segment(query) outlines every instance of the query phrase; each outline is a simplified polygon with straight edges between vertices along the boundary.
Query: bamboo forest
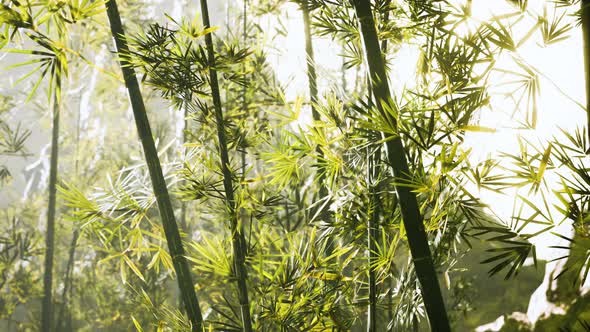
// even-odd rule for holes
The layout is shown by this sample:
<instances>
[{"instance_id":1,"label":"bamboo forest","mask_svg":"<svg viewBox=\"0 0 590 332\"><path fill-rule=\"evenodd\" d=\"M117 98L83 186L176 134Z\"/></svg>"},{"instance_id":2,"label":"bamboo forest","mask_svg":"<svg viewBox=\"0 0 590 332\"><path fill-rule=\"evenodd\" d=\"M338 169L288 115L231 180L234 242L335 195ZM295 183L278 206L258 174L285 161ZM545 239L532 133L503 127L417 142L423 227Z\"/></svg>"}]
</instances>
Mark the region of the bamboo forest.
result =
<instances>
[{"instance_id":1,"label":"bamboo forest","mask_svg":"<svg viewBox=\"0 0 590 332\"><path fill-rule=\"evenodd\" d=\"M243 331L492 332L590 332L590 0L1 0L0 15L0 331L83 332Z\"/></svg>"}]
</instances>

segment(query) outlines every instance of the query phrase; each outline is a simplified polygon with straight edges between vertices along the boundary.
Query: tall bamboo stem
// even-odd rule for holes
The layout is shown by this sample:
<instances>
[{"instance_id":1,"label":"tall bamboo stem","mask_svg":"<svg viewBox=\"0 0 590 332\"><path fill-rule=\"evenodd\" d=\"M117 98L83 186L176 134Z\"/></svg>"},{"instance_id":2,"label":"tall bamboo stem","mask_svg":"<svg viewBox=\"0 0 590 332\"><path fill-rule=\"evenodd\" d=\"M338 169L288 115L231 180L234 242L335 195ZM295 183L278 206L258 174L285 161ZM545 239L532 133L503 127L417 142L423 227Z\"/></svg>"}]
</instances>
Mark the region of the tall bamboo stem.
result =
<instances>
[{"instance_id":1,"label":"tall bamboo stem","mask_svg":"<svg viewBox=\"0 0 590 332\"><path fill-rule=\"evenodd\" d=\"M60 112L60 99L58 95L61 83L61 78L56 78L56 87L54 91L52 110L52 137L50 157L49 182L49 196L47 216L47 221L44 272L43 284L44 288L44 294L42 302L41 329L42 332L49 332L53 331L53 303L52 296L54 244L55 242L55 226L56 204L57 171L58 163L59 126Z\"/></svg>"},{"instance_id":2,"label":"tall bamboo stem","mask_svg":"<svg viewBox=\"0 0 590 332\"><path fill-rule=\"evenodd\" d=\"M129 51L116 1L117 0L107 0L106 6L112 34L114 38L127 90L129 95L140 140L142 144L154 192L162 221L164 231L176 274L180 291L185 307L187 315L192 325L192 332L203 332L203 322L202 315L182 243L166 184L161 167L140 89L134 70L125 57L129 55Z\"/></svg>"},{"instance_id":3,"label":"tall bamboo stem","mask_svg":"<svg viewBox=\"0 0 590 332\"><path fill-rule=\"evenodd\" d=\"M215 69L216 62L215 58L214 47L211 33L205 34L208 60L211 90L213 100L218 139L218 146L220 154L226 204L230 219L230 224L232 239L234 266L236 272L238 292L243 331L250 332L252 328L249 305L247 286L247 272L245 264L245 256L246 244L243 231L243 227L238 222L232 176L229 164L229 156L222 108L217 73ZM208 9L207 0L200 0L201 6L203 24L205 29L211 27Z\"/></svg>"},{"instance_id":4,"label":"tall bamboo stem","mask_svg":"<svg viewBox=\"0 0 590 332\"><path fill-rule=\"evenodd\" d=\"M587 130L589 139L590 141L590 0L582 0L581 3L582 9L581 7L582 29L583 34L584 56L585 80L586 86L586 94ZM590 153L588 150L587 153Z\"/></svg>"},{"instance_id":5,"label":"tall bamboo stem","mask_svg":"<svg viewBox=\"0 0 590 332\"><path fill-rule=\"evenodd\" d=\"M417 277L420 283L423 299L432 330L444 332L450 331L450 328L441 291L429 246L427 236L418 204L416 195L409 187L396 185L395 189L399 198L399 204ZM389 102L391 97L383 58L381 52L375 24L371 10L370 0L351 0L356 12L365 49L366 57L371 79L371 88L378 109L382 116L395 128L397 124L395 119L383 109L383 104ZM388 134L383 134L387 140L385 144L388 161L392 168L394 175L402 182L411 180L409 167L401 137Z\"/></svg>"},{"instance_id":6,"label":"tall bamboo stem","mask_svg":"<svg viewBox=\"0 0 590 332\"><path fill-rule=\"evenodd\" d=\"M310 105L314 122L320 121L320 115L317 110L318 98L318 89L316 65L315 60L311 31L310 13L308 0L301 0L301 8L303 16L305 40L307 71L310 100ZM318 182L320 186L319 192L319 196L322 201L326 199L328 195L327 184L325 184L325 167L322 166L323 152L319 146L315 149L318 156L316 163L318 164L317 171L321 174L318 178ZM319 214L324 222L328 222L329 216L327 212L328 208L322 208ZM323 202L321 206L328 207L327 203Z\"/></svg>"},{"instance_id":7,"label":"tall bamboo stem","mask_svg":"<svg viewBox=\"0 0 590 332\"><path fill-rule=\"evenodd\" d=\"M368 269L369 305L367 319L367 332L377 332L377 293L375 263L377 259L376 254L377 249L376 244L378 237L379 222L381 209L379 196L380 180L378 179L380 171L379 163L381 162L380 157L381 149L377 149L375 156L369 156L368 175L368 181L367 182L370 186L370 200L368 216L367 231Z\"/></svg>"}]
</instances>

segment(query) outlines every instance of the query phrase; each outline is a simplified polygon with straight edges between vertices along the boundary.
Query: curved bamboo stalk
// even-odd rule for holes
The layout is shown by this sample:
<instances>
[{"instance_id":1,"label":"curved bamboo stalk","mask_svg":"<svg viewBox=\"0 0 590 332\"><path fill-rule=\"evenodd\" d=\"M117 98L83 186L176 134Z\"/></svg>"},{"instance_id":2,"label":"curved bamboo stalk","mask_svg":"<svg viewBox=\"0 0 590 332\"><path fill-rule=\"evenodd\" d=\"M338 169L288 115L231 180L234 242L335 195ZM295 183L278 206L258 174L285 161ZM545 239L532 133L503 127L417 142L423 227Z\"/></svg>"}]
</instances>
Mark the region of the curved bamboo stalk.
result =
<instances>
[{"instance_id":1,"label":"curved bamboo stalk","mask_svg":"<svg viewBox=\"0 0 590 332\"><path fill-rule=\"evenodd\" d=\"M115 0L109 0L105 3L113 37L114 37L127 90L129 95L140 140L142 144L153 188L160 214L169 250L177 276L180 293L184 303L187 315L192 325L192 332L203 332L203 319L181 239L164 177L150 127L139 85L134 70L125 57L129 51L117 5Z\"/></svg>"},{"instance_id":2,"label":"curved bamboo stalk","mask_svg":"<svg viewBox=\"0 0 590 332\"><path fill-rule=\"evenodd\" d=\"M242 225L238 223L238 219L231 171L229 167L229 156L222 108L217 73L215 69L215 55L211 32L205 35L209 69L211 90L214 106L219 149L221 161L226 204L230 219L230 228L232 239L234 266L236 273L239 300L243 331L248 332L252 331L252 326L249 305L247 286L247 272L245 264L246 251L246 243ZM203 24L205 29L211 28L208 9L207 0L201 0L201 7Z\"/></svg>"},{"instance_id":3,"label":"curved bamboo stalk","mask_svg":"<svg viewBox=\"0 0 590 332\"><path fill-rule=\"evenodd\" d=\"M411 191L409 187L396 185L395 189L399 198L399 203L410 249L412 255L417 277L420 283L423 299L432 330L444 332L451 331L440 287L434 266L422 217L419 208L416 195ZM388 103L391 97L383 58L381 52L375 24L371 10L370 0L351 0L356 12L365 49L366 57L371 79L371 89L376 101L376 106L384 118L391 123L392 127L396 127L396 120L383 109L383 104ZM385 147L388 161L392 168L394 175L402 181L410 179L410 173L404 147L400 137L389 134L383 134L387 140Z\"/></svg>"}]
</instances>

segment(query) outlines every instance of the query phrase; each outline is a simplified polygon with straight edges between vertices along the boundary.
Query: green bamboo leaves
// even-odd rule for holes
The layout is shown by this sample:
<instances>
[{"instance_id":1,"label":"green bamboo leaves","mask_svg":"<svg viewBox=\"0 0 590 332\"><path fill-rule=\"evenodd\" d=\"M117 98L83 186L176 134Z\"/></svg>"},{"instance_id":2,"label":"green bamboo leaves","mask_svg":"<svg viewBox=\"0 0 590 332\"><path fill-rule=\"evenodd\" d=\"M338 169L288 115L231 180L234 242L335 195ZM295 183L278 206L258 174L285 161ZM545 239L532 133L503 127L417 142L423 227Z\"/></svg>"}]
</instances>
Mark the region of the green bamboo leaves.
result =
<instances>
[{"instance_id":1,"label":"green bamboo leaves","mask_svg":"<svg viewBox=\"0 0 590 332\"><path fill-rule=\"evenodd\" d=\"M127 58L129 51L117 5L115 0L106 1L106 6L112 33L115 41L120 58L121 67L131 102L137 128L144 152L159 210L171 257L177 276L180 290L186 312L192 325L192 331L199 332L203 330L203 320L198 300L195 291L178 228L174 215L171 202L155 145L140 89L134 70L129 64Z\"/></svg>"}]
</instances>

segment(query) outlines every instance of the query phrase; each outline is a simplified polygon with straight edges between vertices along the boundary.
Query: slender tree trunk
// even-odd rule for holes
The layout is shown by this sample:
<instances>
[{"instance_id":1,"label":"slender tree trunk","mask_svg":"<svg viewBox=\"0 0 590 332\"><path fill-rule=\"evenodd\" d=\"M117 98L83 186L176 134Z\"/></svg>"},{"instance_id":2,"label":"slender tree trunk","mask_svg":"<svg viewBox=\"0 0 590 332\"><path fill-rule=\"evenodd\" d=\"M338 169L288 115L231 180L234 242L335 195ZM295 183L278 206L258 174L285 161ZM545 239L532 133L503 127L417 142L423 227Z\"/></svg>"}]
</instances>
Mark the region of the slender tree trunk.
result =
<instances>
[{"instance_id":1,"label":"slender tree trunk","mask_svg":"<svg viewBox=\"0 0 590 332\"><path fill-rule=\"evenodd\" d=\"M384 54L387 54L388 41L387 39L383 39L381 43L381 49ZM384 25L389 21L390 10L388 9L384 14L381 24ZM385 6L387 7L391 6L391 0L386 0Z\"/></svg>"},{"instance_id":2,"label":"slender tree trunk","mask_svg":"<svg viewBox=\"0 0 590 332\"><path fill-rule=\"evenodd\" d=\"M450 331L450 328L441 291L429 246L427 236L418 204L416 195L407 186L395 186L409 245L413 260L417 277L420 283L421 291L423 299L432 330L444 332ZM384 63L369 0L351 0L356 12L365 48L366 57L371 79L371 88L378 109L381 114L395 129L397 121L383 109L383 103L389 103L391 96ZM387 159L392 168L394 175L402 181L410 179L410 172L401 137L388 134L383 134L387 140L386 145Z\"/></svg>"},{"instance_id":3,"label":"slender tree trunk","mask_svg":"<svg viewBox=\"0 0 590 332\"><path fill-rule=\"evenodd\" d=\"M187 204L186 202L181 200L180 222L181 230L185 232L190 236L191 232L188 225L186 216ZM183 145L187 143L187 132L189 129L189 123L187 118L188 116L188 110L186 104L183 108L183 119L182 142Z\"/></svg>"},{"instance_id":4,"label":"slender tree trunk","mask_svg":"<svg viewBox=\"0 0 590 332\"><path fill-rule=\"evenodd\" d=\"M582 9L581 7L582 29L583 33L584 55L585 79L586 85L586 93L587 129L589 140L590 138L590 0L582 0L581 3ZM590 153L588 150L587 153Z\"/></svg>"},{"instance_id":5,"label":"slender tree trunk","mask_svg":"<svg viewBox=\"0 0 590 332\"><path fill-rule=\"evenodd\" d=\"M379 197L379 178L380 169L379 165L380 161L379 155L382 153L379 148L375 156L369 156L371 161L368 167L368 183L370 187L370 202L368 215L367 234L368 264L369 303L367 322L367 332L377 332L377 293L375 263L377 259L376 254L376 242L378 238L378 231L381 209Z\"/></svg>"},{"instance_id":6,"label":"slender tree trunk","mask_svg":"<svg viewBox=\"0 0 590 332\"><path fill-rule=\"evenodd\" d=\"M153 188L172 260L177 277L180 293L183 299L187 315L192 325L192 331L199 332L203 330L202 315L187 261L185 257L185 253L177 224L175 219L171 202L155 145L140 89L134 70L125 57L129 52L118 8L115 0L107 0L106 6L112 34L115 40L118 55L125 82L129 95L140 140L142 144Z\"/></svg>"},{"instance_id":7,"label":"slender tree trunk","mask_svg":"<svg viewBox=\"0 0 590 332\"><path fill-rule=\"evenodd\" d=\"M75 257L75 253L79 234L79 230L76 228L73 232L69 250L69 255L64 276L64 287L62 293L62 306L58 318L56 329L59 331L71 331L71 320L72 322L71 308L68 301L71 299L73 279L73 273L72 273ZM80 148L81 124L81 108L82 94L80 94L80 100L76 123L76 135L74 175L79 179L79 161L80 157L79 152Z\"/></svg>"},{"instance_id":8,"label":"slender tree trunk","mask_svg":"<svg viewBox=\"0 0 590 332\"><path fill-rule=\"evenodd\" d=\"M301 0L301 8L303 16L305 40L307 71L312 117L315 123L316 122L320 121L320 115L316 108L318 101L318 91L317 76L313 46L311 32L311 27L309 7L309 0ZM323 201L328 198L328 193L327 184L325 183L325 167L322 166L323 162L323 152L319 146L315 149L318 156L316 161L318 165L316 170L321 174L318 178L318 183L320 187L319 192L319 198ZM319 216L323 219L324 222L329 222L328 206L328 202L322 202L321 206L323 206L319 212ZM317 130L321 130L319 127Z\"/></svg>"},{"instance_id":9,"label":"slender tree trunk","mask_svg":"<svg viewBox=\"0 0 590 332\"><path fill-rule=\"evenodd\" d=\"M247 24L248 4L248 0L243 0L243 6L242 29L242 42L247 46ZM240 179L241 185L245 185L246 170L247 164L247 159L246 161L247 154L245 145L240 152L241 160L241 166ZM247 95L247 86L243 85L241 93L241 101L242 119L246 122L248 108ZM247 213L245 208L240 208L240 219L243 226L247 219ZM246 68L243 64L242 69L245 76Z\"/></svg>"},{"instance_id":10,"label":"slender tree trunk","mask_svg":"<svg viewBox=\"0 0 590 332\"><path fill-rule=\"evenodd\" d=\"M247 283L247 272L245 262L246 252L246 243L243 230L243 225L238 225L238 219L234 194L232 175L230 168L229 157L223 114L221 103L217 73L215 69L215 58L214 47L211 33L205 34L205 39L207 50L211 89L214 106L219 148L220 153L226 204L229 214L232 239L234 265L236 274L241 315L243 331L250 332L252 328L249 306ZM208 9L207 0L201 0L201 7L203 24L206 29L211 27Z\"/></svg>"},{"instance_id":11,"label":"slender tree trunk","mask_svg":"<svg viewBox=\"0 0 590 332\"><path fill-rule=\"evenodd\" d=\"M367 330L369 332L374 332L378 331L377 320L377 295L378 291L377 287L375 266L377 259L377 245L380 238L380 228L379 223L381 216L381 207L379 194L382 190L381 179L380 181L381 172L382 152L380 146L370 158L372 165L369 165L369 183L371 187L370 194L370 210L367 229L368 233L368 252L369 274L368 278L369 290L369 304ZM387 48L387 38L381 42L381 49L385 55ZM382 25L388 21L389 17L389 11L386 11L383 18ZM389 6L391 0L388 0L385 5ZM370 82L370 76L367 75Z\"/></svg>"},{"instance_id":12,"label":"slender tree trunk","mask_svg":"<svg viewBox=\"0 0 590 332\"><path fill-rule=\"evenodd\" d=\"M242 29L242 41L246 46L247 42L247 16L248 2L247 0L243 0L243 6ZM241 93L241 101L242 117L245 119L248 107L246 92L247 94L247 89L246 85L243 85ZM241 154L241 179L242 183L245 179L246 161L246 151L247 150L243 149L240 154ZM245 65L243 65L242 68L245 74ZM241 213L243 216L243 211Z\"/></svg>"},{"instance_id":13,"label":"slender tree trunk","mask_svg":"<svg viewBox=\"0 0 590 332\"><path fill-rule=\"evenodd\" d=\"M58 331L71 331L71 315L69 301L70 300L69 295L71 294L72 282L73 275L72 274L73 266L75 258L75 251L77 244L79 233L77 228L73 233L69 251L68 259L64 276L64 287L62 293L62 306L58 318L57 326L56 327Z\"/></svg>"},{"instance_id":14,"label":"slender tree trunk","mask_svg":"<svg viewBox=\"0 0 590 332\"><path fill-rule=\"evenodd\" d=\"M47 217L46 242L43 286L44 284L44 294L42 302L41 327L41 332L49 332L53 331L53 305L52 294L53 272L53 263L55 235L56 196L58 157L59 133L60 103L59 94L61 82L58 77L54 93L52 116L53 120L52 125L52 139L50 157L49 184L49 197Z\"/></svg>"},{"instance_id":15,"label":"slender tree trunk","mask_svg":"<svg viewBox=\"0 0 590 332\"><path fill-rule=\"evenodd\" d=\"M341 57L342 61L341 68L341 75L342 87L343 95L345 95L348 88L347 84L346 71L347 73L346 64L346 59L343 55L343 57ZM342 46L342 52L344 55L345 50L344 46Z\"/></svg>"}]
</instances>

